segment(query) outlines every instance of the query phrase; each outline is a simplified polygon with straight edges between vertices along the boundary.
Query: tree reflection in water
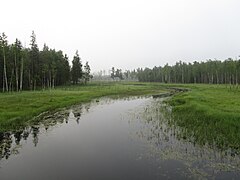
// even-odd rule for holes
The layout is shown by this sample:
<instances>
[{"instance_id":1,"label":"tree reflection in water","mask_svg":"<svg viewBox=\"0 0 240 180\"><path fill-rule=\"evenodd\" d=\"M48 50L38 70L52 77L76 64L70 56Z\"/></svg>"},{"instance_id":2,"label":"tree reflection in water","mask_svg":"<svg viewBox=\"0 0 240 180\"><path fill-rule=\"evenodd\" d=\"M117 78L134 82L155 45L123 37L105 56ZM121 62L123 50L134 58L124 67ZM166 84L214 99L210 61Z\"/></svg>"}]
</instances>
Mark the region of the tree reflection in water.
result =
<instances>
[{"instance_id":1,"label":"tree reflection in water","mask_svg":"<svg viewBox=\"0 0 240 180\"><path fill-rule=\"evenodd\" d=\"M0 162L2 158L3 159L8 159L11 155L20 153L19 152L19 148L21 148L21 143L22 141L26 141L29 137L30 133L31 135L32 141L34 146L36 147L39 141L39 133L41 133L41 128L45 130L46 131L48 131L50 127L54 127L55 125L64 123L64 122L68 123L69 119L75 119L78 125L81 117L81 114L85 111L89 111L91 104L92 103L89 103L85 105L87 106L77 106L75 107L71 110L64 110L51 114L42 117L41 123L37 123L33 125L26 127L23 129L17 131L7 132L0 132Z\"/></svg>"}]
</instances>

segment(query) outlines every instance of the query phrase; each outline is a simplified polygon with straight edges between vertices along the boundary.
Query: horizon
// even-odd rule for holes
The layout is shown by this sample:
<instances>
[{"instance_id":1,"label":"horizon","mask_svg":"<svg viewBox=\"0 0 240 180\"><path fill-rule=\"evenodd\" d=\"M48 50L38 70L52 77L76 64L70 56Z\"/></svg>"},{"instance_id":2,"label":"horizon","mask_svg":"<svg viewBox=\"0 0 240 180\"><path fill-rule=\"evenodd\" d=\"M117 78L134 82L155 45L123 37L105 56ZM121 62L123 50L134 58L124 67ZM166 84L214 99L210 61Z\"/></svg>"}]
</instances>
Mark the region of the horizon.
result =
<instances>
[{"instance_id":1,"label":"horizon","mask_svg":"<svg viewBox=\"0 0 240 180\"><path fill-rule=\"evenodd\" d=\"M167 63L172 65L181 60L187 63L195 61L205 61L209 59L219 59L224 60L230 57L234 59L240 55L240 44L238 32L240 31L240 26L237 20L240 16L237 12L240 2L233 0L228 1L224 0L200 1L181 0L159 1L112 1L106 0L99 2L95 0L87 1L59 1L57 6L55 2L39 1L33 4L30 0L25 0L20 2L15 0L12 0L3 2L3 7L8 7L12 4L16 5L11 9L16 13L10 13L9 8L3 8L3 14L9 15L2 20L2 25L1 32L5 32L8 37L8 40L11 44L17 38L28 47L32 30L36 33L38 47L41 50L45 42L51 49L61 50L68 55L70 64L77 49L83 62L89 61L91 67L93 72L98 72L104 70L108 71L112 66L123 70L159 66L163 66ZM17 22L14 14L20 14L23 18Z\"/></svg>"}]
</instances>

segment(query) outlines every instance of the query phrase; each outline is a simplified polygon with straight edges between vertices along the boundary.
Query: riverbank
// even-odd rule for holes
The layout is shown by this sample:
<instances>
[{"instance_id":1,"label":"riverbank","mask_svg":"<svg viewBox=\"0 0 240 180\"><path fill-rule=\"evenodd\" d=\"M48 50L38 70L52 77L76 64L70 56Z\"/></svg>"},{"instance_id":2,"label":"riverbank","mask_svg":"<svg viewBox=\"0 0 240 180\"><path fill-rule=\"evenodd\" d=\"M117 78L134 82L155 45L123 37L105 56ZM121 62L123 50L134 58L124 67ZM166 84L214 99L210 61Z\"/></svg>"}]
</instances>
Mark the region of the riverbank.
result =
<instances>
[{"instance_id":1,"label":"riverbank","mask_svg":"<svg viewBox=\"0 0 240 180\"><path fill-rule=\"evenodd\" d=\"M44 112L50 112L55 111L61 108L67 107L72 105L87 102L92 100L98 98L105 96L131 96L153 94L157 94L165 92L166 90L161 84L151 83L119 83L115 82L109 83L103 82L101 83L91 83L87 85L59 87L53 90L37 91L26 91L18 93L0 93L0 131L5 131L12 130L16 129L25 125L35 117Z\"/></svg>"},{"instance_id":2,"label":"riverbank","mask_svg":"<svg viewBox=\"0 0 240 180\"><path fill-rule=\"evenodd\" d=\"M161 97L176 94L170 98L168 102L172 107L172 115L175 123L179 126L185 128L185 132L182 136L182 138L202 144L208 144L227 149L227 148L240 149L240 94L239 90L231 88L225 85L184 84L169 84L151 83L129 82L112 82L110 83L102 82L79 86L75 86L59 87L53 90L37 91L32 92L26 91L19 93L0 93L0 132L18 129L19 127L23 127L33 121L33 118L44 112L53 112L65 107L90 101L105 96L117 97L145 95L155 95L152 97ZM177 90L179 90L177 94L173 93ZM188 89L188 91L181 91L184 89Z\"/></svg>"},{"instance_id":3,"label":"riverbank","mask_svg":"<svg viewBox=\"0 0 240 180\"><path fill-rule=\"evenodd\" d=\"M203 145L206 144L217 146L222 149L232 148L240 152L240 100L240 93L238 89L231 88L225 85L180 85L183 87L187 87L191 89L191 91L179 94L170 99L169 103L173 108L173 112L172 114L174 119L177 124L185 129L184 137L196 142Z\"/></svg>"}]
</instances>

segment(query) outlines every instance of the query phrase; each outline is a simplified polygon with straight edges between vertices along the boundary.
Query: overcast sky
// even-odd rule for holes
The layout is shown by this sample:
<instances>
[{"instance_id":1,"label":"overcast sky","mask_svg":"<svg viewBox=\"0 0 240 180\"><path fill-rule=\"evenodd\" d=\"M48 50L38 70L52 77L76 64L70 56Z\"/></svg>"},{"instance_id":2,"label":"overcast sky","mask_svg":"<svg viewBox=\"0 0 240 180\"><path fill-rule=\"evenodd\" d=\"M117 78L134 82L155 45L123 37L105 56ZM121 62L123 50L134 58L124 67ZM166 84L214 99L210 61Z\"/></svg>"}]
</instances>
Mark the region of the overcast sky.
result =
<instances>
[{"instance_id":1,"label":"overcast sky","mask_svg":"<svg viewBox=\"0 0 240 180\"><path fill-rule=\"evenodd\" d=\"M162 65L167 63L172 64L179 60L190 62L197 60L202 60L218 58L224 59L229 57L236 58L240 53L240 0L3 0L1 3L1 11L0 32L6 32L9 42L13 42L16 37L28 46L30 39L31 31L34 30L37 36L37 42L41 50L44 42L53 49L62 50L69 55L71 61L74 54L77 48L83 61L88 60L94 72L103 69L108 70L113 66L124 69L131 69L139 67L150 67Z\"/></svg>"}]
</instances>

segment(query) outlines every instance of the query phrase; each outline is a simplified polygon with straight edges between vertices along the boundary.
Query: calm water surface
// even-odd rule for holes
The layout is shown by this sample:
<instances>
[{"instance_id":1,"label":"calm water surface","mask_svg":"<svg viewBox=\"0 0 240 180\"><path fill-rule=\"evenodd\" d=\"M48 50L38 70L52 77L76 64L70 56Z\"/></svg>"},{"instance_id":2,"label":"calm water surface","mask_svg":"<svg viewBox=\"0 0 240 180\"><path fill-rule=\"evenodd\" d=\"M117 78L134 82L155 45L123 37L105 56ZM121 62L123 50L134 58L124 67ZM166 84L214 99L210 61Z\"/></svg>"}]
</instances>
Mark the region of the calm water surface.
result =
<instances>
[{"instance_id":1,"label":"calm water surface","mask_svg":"<svg viewBox=\"0 0 240 180\"><path fill-rule=\"evenodd\" d=\"M180 137L182 130L171 122L168 117L166 112L170 112L171 108L164 108L164 104L161 99L143 98L130 98L117 100L105 99L87 104L73 107L43 118L43 123L29 127L22 131L11 133L4 133L0 134L0 180L17 179L21 179L25 180L32 179L58 179L81 179L85 180L98 179L125 179L138 180L145 179L149 180L154 179L240 179L240 159L239 155L233 154L229 151L221 151L215 148L209 148L207 145L201 146Z\"/></svg>"}]
</instances>

